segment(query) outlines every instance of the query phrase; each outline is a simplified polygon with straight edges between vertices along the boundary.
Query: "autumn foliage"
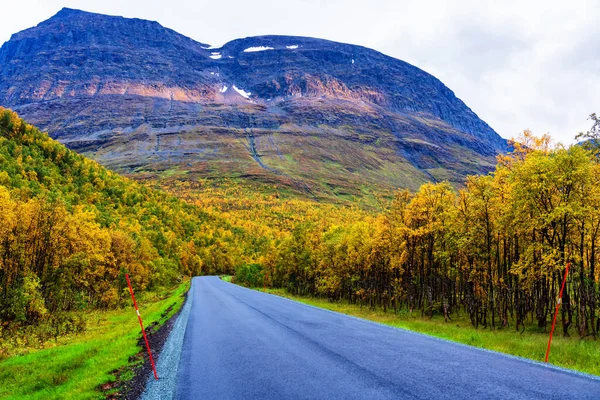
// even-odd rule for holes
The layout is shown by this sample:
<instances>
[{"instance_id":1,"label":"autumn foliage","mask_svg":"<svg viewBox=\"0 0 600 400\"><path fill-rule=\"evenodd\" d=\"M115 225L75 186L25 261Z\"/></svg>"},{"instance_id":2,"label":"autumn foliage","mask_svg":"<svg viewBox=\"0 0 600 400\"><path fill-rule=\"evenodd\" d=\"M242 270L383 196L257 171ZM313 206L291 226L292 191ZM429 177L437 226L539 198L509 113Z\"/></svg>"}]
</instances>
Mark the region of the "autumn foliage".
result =
<instances>
[{"instance_id":1,"label":"autumn foliage","mask_svg":"<svg viewBox=\"0 0 600 400\"><path fill-rule=\"evenodd\" d=\"M574 331L583 336L596 335L600 327L598 312L598 242L600 234L600 166L583 147L552 147L548 137L536 138L526 131L519 142L513 143L514 152L500 157L496 171L490 175L469 177L464 188L457 191L446 183L426 183L415 194L399 191L385 212L364 214L356 212L354 218L338 218L336 222L322 224L322 220L296 224L294 229L275 242L263 261L264 275L270 285L286 288L294 293L326 296L333 300L345 299L353 303L397 311L402 309L430 316L437 314L449 320L454 312L467 313L474 326L524 328L527 323L534 322L543 330L547 325L555 305L566 264L572 264L561 311L562 332L567 335Z\"/></svg>"},{"instance_id":2,"label":"autumn foliage","mask_svg":"<svg viewBox=\"0 0 600 400\"><path fill-rule=\"evenodd\" d=\"M361 207L279 197L277 187L254 191L237 182L179 181L138 183L120 176L65 148L6 110L0 112L0 321L30 325L63 311L120 306L126 298L124 274L128 270L138 290L169 284L184 276L227 273L244 285L282 287L295 294L316 295L396 312L404 311L451 320L456 313L467 314L475 327L522 329L531 322L545 330L555 305L566 263L572 263L560 318L564 335L596 336L600 328L597 261L600 232L600 166L591 151L579 146L553 146L548 137L536 138L528 131L514 144L512 152L499 158L494 174L470 177L459 190L444 182L424 184L416 193L401 190L378 206Z\"/></svg>"},{"instance_id":3,"label":"autumn foliage","mask_svg":"<svg viewBox=\"0 0 600 400\"><path fill-rule=\"evenodd\" d=\"M234 237L228 224L164 192L130 181L71 151L23 121L13 112L0 108L0 320L18 325L35 324L64 312L95 308L109 308L117 306L127 299L125 272L129 273L137 290L171 284L186 274L233 272L234 260L222 252L223 244Z\"/></svg>"}]
</instances>

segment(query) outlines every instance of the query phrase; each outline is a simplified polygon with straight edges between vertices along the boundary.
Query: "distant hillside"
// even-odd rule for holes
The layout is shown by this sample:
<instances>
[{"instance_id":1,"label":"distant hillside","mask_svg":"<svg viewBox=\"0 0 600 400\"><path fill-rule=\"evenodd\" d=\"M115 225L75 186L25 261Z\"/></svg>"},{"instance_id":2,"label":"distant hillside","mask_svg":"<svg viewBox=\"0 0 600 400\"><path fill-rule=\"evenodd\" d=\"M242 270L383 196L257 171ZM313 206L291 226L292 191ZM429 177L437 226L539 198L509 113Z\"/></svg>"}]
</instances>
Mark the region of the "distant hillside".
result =
<instances>
[{"instance_id":1,"label":"distant hillside","mask_svg":"<svg viewBox=\"0 0 600 400\"><path fill-rule=\"evenodd\" d=\"M71 148L81 151L112 169L138 176L194 180L200 177L231 177L290 187L313 196L343 196L399 187L417 188L424 181L448 180L459 185L467 174L484 173L493 169L496 154L506 149L506 143L438 79L409 64L363 47L303 37L267 36L235 40L218 49L196 42L154 22L63 9L50 19L15 35L0 48L0 104L9 106Z\"/></svg>"},{"instance_id":2,"label":"distant hillside","mask_svg":"<svg viewBox=\"0 0 600 400\"><path fill-rule=\"evenodd\" d=\"M236 228L234 232L226 222L167 194L121 177L65 147L22 120L13 112L0 108L0 320L33 323L53 312L91 307L111 307L119 304L126 295L124 273L129 272L136 287L140 289L170 284L185 275L233 271L244 251L244 229Z\"/></svg>"}]
</instances>

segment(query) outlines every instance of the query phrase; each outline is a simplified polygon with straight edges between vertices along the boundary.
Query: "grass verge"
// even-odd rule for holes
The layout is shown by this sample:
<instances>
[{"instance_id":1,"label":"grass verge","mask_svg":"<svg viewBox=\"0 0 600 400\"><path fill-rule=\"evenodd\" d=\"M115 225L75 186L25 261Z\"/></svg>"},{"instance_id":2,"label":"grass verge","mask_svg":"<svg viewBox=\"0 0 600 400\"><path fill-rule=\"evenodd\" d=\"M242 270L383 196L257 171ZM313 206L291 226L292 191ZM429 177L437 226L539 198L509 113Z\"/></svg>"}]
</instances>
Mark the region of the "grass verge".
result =
<instances>
[{"instance_id":1,"label":"grass verge","mask_svg":"<svg viewBox=\"0 0 600 400\"><path fill-rule=\"evenodd\" d=\"M141 334L137 317L131 306L121 310L89 312L87 318L87 330L82 334L68 338L66 342L54 347L13 356L0 362L0 399L99 399L106 396L98 390L100 386L116 380L114 371L127 365L140 350L138 341ZM137 301L146 327L153 325L155 330L179 310L184 300L183 295L189 287L189 280L172 289L157 293L148 293Z\"/></svg>"},{"instance_id":2,"label":"grass verge","mask_svg":"<svg viewBox=\"0 0 600 400\"><path fill-rule=\"evenodd\" d=\"M530 327L521 334L512 328L496 329L475 329L466 316L458 317L453 314L453 321L445 322L442 317L424 318L403 312L398 314L391 312L384 313L383 310L373 310L344 302L331 302L325 299L292 295L283 289L267 289L267 292L318 307L392 326L422 333L456 342L540 361L544 360L548 339L548 333L541 332L535 327ZM550 357L550 362L555 365L595 375L600 375L600 342L593 340L581 340L577 337L565 338L559 333L557 328L553 339ZM255 290L263 291L261 287Z\"/></svg>"}]
</instances>

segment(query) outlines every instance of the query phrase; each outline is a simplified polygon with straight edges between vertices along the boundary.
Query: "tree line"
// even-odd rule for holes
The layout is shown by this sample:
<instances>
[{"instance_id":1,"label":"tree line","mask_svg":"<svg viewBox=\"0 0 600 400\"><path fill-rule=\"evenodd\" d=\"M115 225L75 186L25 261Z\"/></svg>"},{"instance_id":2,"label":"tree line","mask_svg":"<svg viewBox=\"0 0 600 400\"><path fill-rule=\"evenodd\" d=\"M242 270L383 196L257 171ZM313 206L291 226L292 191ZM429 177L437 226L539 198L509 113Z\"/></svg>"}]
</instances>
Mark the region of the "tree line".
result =
<instances>
[{"instance_id":1,"label":"tree line","mask_svg":"<svg viewBox=\"0 0 600 400\"><path fill-rule=\"evenodd\" d=\"M426 316L440 315L449 321L455 312L466 313L475 327L524 329L530 322L545 329L554 309L567 263L571 266L562 303L560 319L564 335L596 336L600 329L598 280L600 275L597 269L600 228L600 167L593 153L581 146L552 146L548 136L537 138L526 131L519 142L513 142L513 152L498 158L498 164L494 172L484 176L469 176L463 189L455 190L446 182L424 184L417 192L399 191L385 212L359 217L354 221L323 226L311 221L296 224L258 264L238 266L238 274L244 281L286 288L294 294L325 296L332 300L344 299L353 303L395 311L406 310Z\"/></svg>"}]
</instances>

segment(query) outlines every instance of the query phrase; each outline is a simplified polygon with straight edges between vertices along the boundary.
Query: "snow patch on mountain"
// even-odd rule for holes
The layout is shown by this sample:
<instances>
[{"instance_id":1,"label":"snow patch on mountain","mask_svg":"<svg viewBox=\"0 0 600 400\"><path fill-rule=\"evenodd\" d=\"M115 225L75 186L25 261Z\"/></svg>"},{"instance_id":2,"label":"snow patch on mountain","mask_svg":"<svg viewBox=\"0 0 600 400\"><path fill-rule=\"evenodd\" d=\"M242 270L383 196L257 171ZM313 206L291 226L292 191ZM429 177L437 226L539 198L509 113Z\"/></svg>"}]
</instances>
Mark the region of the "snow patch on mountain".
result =
<instances>
[{"instance_id":1,"label":"snow patch on mountain","mask_svg":"<svg viewBox=\"0 0 600 400\"><path fill-rule=\"evenodd\" d=\"M234 85L233 84L233 89L239 94L245 98L248 99L250 98L251 92L246 92L245 90L241 89Z\"/></svg>"},{"instance_id":2,"label":"snow patch on mountain","mask_svg":"<svg viewBox=\"0 0 600 400\"><path fill-rule=\"evenodd\" d=\"M275 49L273 47L263 46L258 46L254 47L250 47L242 51L244 52L257 52L262 51L271 50Z\"/></svg>"}]
</instances>

